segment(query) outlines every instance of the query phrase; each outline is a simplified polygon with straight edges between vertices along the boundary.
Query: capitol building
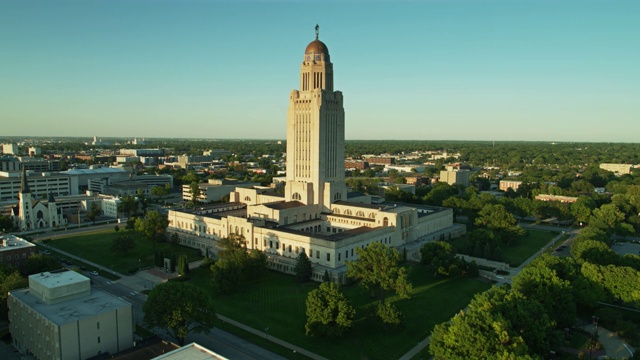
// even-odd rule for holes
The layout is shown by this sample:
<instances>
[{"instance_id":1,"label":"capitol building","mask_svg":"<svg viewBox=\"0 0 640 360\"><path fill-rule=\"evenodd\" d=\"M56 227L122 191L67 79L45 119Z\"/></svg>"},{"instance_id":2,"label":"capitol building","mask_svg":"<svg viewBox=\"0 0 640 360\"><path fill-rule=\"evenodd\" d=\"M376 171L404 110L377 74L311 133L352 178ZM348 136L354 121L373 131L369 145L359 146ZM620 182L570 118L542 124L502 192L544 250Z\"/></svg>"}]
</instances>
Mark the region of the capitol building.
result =
<instances>
[{"instance_id":1,"label":"capitol building","mask_svg":"<svg viewBox=\"0 0 640 360\"><path fill-rule=\"evenodd\" d=\"M409 258L415 258L424 242L459 236L465 232L465 226L453 223L452 209L390 202L372 203L371 196L349 191L345 181L344 157L345 141L345 116L342 92L334 90L334 74L328 48L318 37L318 28L316 25L316 38L307 45L302 58L299 89L290 92L287 120L287 147L286 180L284 195L275 193L270 187L237 188L231 193L229 203L201 206L194 209L172 210L168 216L168 231L179 235L181 244L198 249L209 254L218 252L217 241L233 234L243 235L248 249L257 249L267 254L269 268L293 274L297 256L304 251L313 264L313 279L320 281L327 270L334 281L345 282L346 261L357 260L356 248L363 248L375 241L397 249Z\"/></svg>"}]
</instances>

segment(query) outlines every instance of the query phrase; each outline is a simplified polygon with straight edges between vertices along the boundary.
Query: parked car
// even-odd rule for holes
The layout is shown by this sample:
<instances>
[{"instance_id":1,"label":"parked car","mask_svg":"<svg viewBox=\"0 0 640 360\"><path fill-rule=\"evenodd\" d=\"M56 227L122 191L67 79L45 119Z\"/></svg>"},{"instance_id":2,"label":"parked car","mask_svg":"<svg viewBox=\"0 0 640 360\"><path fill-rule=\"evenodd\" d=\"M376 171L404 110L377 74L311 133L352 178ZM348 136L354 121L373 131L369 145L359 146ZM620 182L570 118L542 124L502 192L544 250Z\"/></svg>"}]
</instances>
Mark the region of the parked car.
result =
<instances>
[{"instance_id":1,"label":"parked car","mask_svg":"<svg viewBox=\"0 0 640 360\"><path fill-rule=\"evenodd\" d=\"M96 271L92 271L91 270L90 275L94 276L98 276L100 274Z\"/></svg>"}]
</instances>

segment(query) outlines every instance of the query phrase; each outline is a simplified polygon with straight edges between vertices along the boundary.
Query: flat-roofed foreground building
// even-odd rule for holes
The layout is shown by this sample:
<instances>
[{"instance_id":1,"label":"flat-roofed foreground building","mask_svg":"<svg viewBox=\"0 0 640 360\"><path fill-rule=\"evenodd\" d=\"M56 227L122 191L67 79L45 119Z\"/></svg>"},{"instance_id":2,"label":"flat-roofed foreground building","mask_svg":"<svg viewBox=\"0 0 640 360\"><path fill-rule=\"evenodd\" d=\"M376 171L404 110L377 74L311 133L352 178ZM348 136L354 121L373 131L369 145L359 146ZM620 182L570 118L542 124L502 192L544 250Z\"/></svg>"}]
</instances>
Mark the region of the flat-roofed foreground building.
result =
<instances>
[{"instance_id":1,"label":"flat-roofed foreground building","mask_svg":"<svg viewBox=\"0 0 640 360\"><path fill-rule=\"evenodd\" d=\"M100 290L91 289L90 279L74 271L63 270L30 275L29 280L29 288L10 291L8 299L10 328L14 346L20 351L37 359L85 359L107 353L114 354L133 346L133 321L131 304Z\"/></svg>"},{"instance_id":2,"label":"flat-roofed foreground building","mask_svg":"<svg viewBox=\"0 0 640 360\"><path fill-rule=\"evenodd\" d=\"M153 360L222 360L226 360L228 359L196 343L191 343L167 353L160 356L154 358Z\"/></svg>"}]
</instances>

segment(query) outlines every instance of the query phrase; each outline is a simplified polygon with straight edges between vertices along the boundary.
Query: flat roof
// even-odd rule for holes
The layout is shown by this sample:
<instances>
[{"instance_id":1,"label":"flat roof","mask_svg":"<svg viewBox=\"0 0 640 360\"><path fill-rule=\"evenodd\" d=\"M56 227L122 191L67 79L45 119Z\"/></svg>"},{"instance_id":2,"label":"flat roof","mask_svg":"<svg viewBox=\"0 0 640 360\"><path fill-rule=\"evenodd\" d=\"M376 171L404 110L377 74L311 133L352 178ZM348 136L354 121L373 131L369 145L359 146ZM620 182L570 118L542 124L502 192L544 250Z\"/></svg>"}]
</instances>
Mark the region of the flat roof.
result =
<instances>
[{"instance_id":1,"label":"flat roof","mask_svg":"<svg viewBox=\"0 0 640 360\"><path fill-rule=\"evenodd\" d=\"M109 313L117 309L125 307L131 307L131 304L121 299L100 290L92 288L90 294L85 296L53 304L48 304L42 301L37 297L31 294L29 288L14 290L8 293L18 299L27 305L33 310L39 313L52 322L57 325L62 325L93 317L97 315Z\"/></svg>"},{"instance_id":2,"label":"flat roof","mask_svg":"<svg viewBox=\"0 0 640 360\"><path fill-rule=\"evenodd\" d=\"M272 209L279 210L295 208L299 207L306 206L306 205L298 201L290 201L286 202L276 202L260 204Z\"/></svg>"},{"instance_id":3,"label":"flat roof","mask_svg":"<svg viewBox=\"0 0 640 360\"><path fill-rule=\"evenodd\" d=\"M0 236L0 251L11 250L20 248L24 248L35 247L35 245L31 243L26 240L21 238L14 235L9 234Z\"/></svg>"},{"instance_id":4,"label":"flat roof","mask_svg":"<svg viewBox=\"0 0 640 360\"><path fill-rule=\"evenodd\" d=\"M196 343L192 343L157 357L152 360L206 360L213 359L226 360L228 359Z\"/></svg>"},{"instance_id":5,"label":"flat roof","mask_svg":"<svg viewBox=\"0 0 640 360\"><path fill-rule=\"evenodd\" d=\"M80 283L84 282L89 281L89 278L74 271L59 271L55 272L46 272L35 274L29 276L29 282L33 281L39 283L49 289L67 285Z\"/></svg>"},{"instance_id":6,"label":"flat roof","mask_svg":"<svg viewBox=\"0 0 640 360\"><path fill-rule=\"evenodd\" d=\"M125 169L119 168L103 168L85 169L81 169L75 168L66 171L60 172L60 174L71 175L80 175L103 174L125 173L129 173Z\"/></svg>"},{"instance_id":7,"label":"flat roof","mask_svg":"<svg viewBox=\"0 0 640 360\"><path fill-rule=\"evenodd\" d=\"M339 205L354 207L382 210L385 206L386 205L376 204L368 204L356 202L346 201L342 200L334 203L334 204Z\"/></svg>"}]
</instances>

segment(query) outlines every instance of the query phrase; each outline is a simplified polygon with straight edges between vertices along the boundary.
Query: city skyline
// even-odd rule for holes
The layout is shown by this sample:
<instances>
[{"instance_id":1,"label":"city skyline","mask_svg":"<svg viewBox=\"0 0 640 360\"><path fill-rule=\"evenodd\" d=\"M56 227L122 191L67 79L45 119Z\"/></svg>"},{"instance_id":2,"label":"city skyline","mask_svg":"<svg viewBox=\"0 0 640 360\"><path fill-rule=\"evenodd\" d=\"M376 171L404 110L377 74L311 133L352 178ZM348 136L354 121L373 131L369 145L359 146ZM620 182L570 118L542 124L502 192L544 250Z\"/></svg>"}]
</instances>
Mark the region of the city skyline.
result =
<instances>
[{"instance_id":1,"label":"city skyline","mask_svg":"<svg viewBox=\"0 0 640 360\"><path fill-rule=\"evenodd\" d=\"M312 2L133 1L59 2L4 2L0 7L0 35L6 51L0 57L0 115L4 136L62 136L284 139L288 100L285 94L300 85L296 71L303 59L304 45L314 39L314 25L320 24L320 39L328 46L337 78L335 89L346 94L346 138L350 140L370 139L409 140L489 140L637 142L640 89L640 26L635 22L640 4L630 1L544 1L368 2L328 3L320 8Z\"/></svg>"}]
</instances>

